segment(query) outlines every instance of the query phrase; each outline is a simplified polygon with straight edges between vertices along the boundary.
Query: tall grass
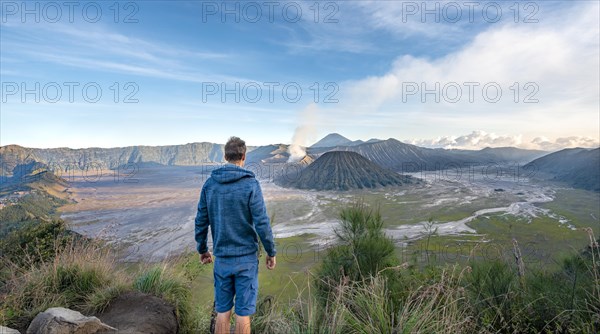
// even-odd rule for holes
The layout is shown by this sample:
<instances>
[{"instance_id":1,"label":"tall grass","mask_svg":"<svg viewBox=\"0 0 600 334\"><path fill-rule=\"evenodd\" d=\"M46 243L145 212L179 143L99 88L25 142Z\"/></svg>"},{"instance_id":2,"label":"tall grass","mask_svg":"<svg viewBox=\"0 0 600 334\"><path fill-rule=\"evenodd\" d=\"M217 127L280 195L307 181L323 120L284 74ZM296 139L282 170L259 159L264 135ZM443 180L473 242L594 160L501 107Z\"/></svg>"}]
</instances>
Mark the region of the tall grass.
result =
<instances>
[{"instance_id":1,"label":"tall grass","mask_svg":"<svg viewBox=\"0 0 600 334\"><path fill-rule=\"evenodd\" d=\"M360 282L350 282L331 287L331 293L325 304L313 293L299 290L298 299L287 305L283 305L282 310L273 307L264 313L259 310L253 320L253 329L256 333L327 334L414 333L476 333L473 309L469 307L467 295L463 282L466 270L460 271L458 267L449 267L444 270L431 282L422 281L422 286L405 286L409 292L401 301L401 306L397 310L389 301L389 286L386 278L381 272ZM304 289L310 289L310 284Z\"/></svg>"},{"instance_id":2,"label":"tall grass","mask_svg":"<svg viewBox=\"0 0 600 334\"><path fill-rule=\"evenodd\" d=\"M35 316L51 307L66 307L89 315L97 314L105 310L112 300L127 291L136 290L162 298L174 306L182 333L196 333L205 327L205 320L202 316L205 312L193 306L188 282L201 272L200 265L192 260L198 258L194 256L181 257L161 264L156 264L133 275L118 261L116 252L111 248L99 243L73 239L71 243L65 246L58 244L50 261L46 260L33 259L29 262L16 264L9 261L5 262L11 268L10 273L1 289L2 298L0 302L0 323L24 331ZM148 265L141 264L145 269Z\"/></svg>"},{"instance_id":3,"label":"tall grass","mask_svg":"<svg viewBox=\"0 0 600 334\"><path fill-rule=\"evenodd\" d=\"M317 269L312 280L316 290L289 306L283 319L286 324L278 327L288 333L595 333L600 332L600 250L591 230L587 230L590 236L590 243L585 251L563 259L559 270L546 270L533 267L527 268L521 257L518 242L513 240L517 262L472 260L468 266L428 266L424 268L398 264L398 259L385 249L389 240L382 231L382 221L377 212L359 204L342 210L337 244L329 250L323 262Z\"/></svg>"},{"instance_id":4,"label":"tall grass","mask_svg":"<svg viewBox=\"0 0 600 334\"><path fill-rule=\"evenodd\" d=\"M171 267L166 264L161 264L153 267L148 270L143 272L137 276L133 283L133 288L138 291L156 296L162 298L170 303L175 307L177 316L182 332L192 332L195 326L194 319L192 319L193 313L193 309L190 302L191 294L189 287L184 278L176 273Z\"/></svg>"},{"instance_id":5,"label":"tall grass","mask_svg":"<svg viewBox=\"0 0 600 334\"><path fill-rule=\"evenodd\" d=\"M396 326L396 315L389 302L388 289L384 277L379 275L360 284L346 287L343 291L341 300L346 309L345 317L346 321L346 332L367 334L368 333L393 333Z\"/></svg>"},{"instance_id":6,"label":"tall grass","mask_svg":"<svg viewBox=\"0 0 600 334\"><path fill-rule=\"evenodd\" d=\"M434 281L411 289L412 291L404 301L398 316L396 329L395 333L471 333L475 331L475 324L473 310L469 303L468 297L464 287L464 279L470 272L472 268L468 267L461 270L459 266L445 267Z\"/></svg>"},{"instance_id":7,"label":"tall grass","mask_svg":"<svg viewBox=\"0 0 600 334\"><path fill-rule=\"evenodd\" d=\"M359 203L342 209L340 226L337 230L338 242L329 249L322 263L309 276L305 287L294 286L298 297L289 303L281 303L272 297L261 297L252 324L254 333L278 334L433 333L600 333L600 249L591 229L586 230L591 241L584 251L562 259L558 270L531 269L522 261L470 261L468 266L428 266L424 268L400 263L394 252L394 243L383 233L383 222L378 212ZM73 241L67 246L57 246L54 256L19 264L8 262L10 274L0 292L0 323L24 331L30 321L37 313L54 306L68 307L89 314L100 312L117 296L128 290L136 290L163 298L176 308L181 333L208 333L210 324L210 310L191 301L190 284L208 267L199 265L197 254L186 255L157 264L139 264L141 270L131 275L119 264L113 251L99 243ZM515 255L521 253L515 240Z\"/></svg>"},{"instance_id":8,"label":"tall grass","mask_svg":"<svg viewBox=\"0 0 600 334\"><path fill-rule=\"evenodd\" d=\"M479 261L472 264L473 270L472 274L467 276L467 288L470 294L470 303L474 309L479 329L497 333L561 333L566 332L591 333L600 331L600 300L597 296L598 291L597 264L597 244L592 243L590 247L591 252L585 252L566 257L561 262L560 269L550 271L531 267L524 275L522 269L502 261Z\"/></svg>"},{"instance_id":9,"label":"tall grass","mask_svg":"<svg viewBox=\"0 0 600 334\"><path fill-rule=\"evenodd\" d=\"M307 280L306 286L302 289L297 288L298 294L298 298L292 302L284 312L284 319L288 326L282 328L288 328L287 333L299 334L302 333L315 334L319 333L328 334L334 334L343 333L345 323L346 311L343 301L345 286L341 285L329 289L330 293L324 301L314 289L310 280Z\"/></svg>"},{"instance_id":10,"label":"tall grass","mask_svg":"<svg viewBox=\"0 0 600 334\"><path fill-rule=\"evenodd\" d=\"M109 249L94 243L74 242L67 246L56 250L56 254L51 261L44 262L34 261L35 265L27 265L23 267L12 265L13 270L4 287L6 296L0 306L0 320L7 325L23 330L36 315L50 307L66 307L86 313L94 313L102 310L109 302L113 298L126 288L126 275L115 267L116 260Z\"/></svg>"}]
</instances>

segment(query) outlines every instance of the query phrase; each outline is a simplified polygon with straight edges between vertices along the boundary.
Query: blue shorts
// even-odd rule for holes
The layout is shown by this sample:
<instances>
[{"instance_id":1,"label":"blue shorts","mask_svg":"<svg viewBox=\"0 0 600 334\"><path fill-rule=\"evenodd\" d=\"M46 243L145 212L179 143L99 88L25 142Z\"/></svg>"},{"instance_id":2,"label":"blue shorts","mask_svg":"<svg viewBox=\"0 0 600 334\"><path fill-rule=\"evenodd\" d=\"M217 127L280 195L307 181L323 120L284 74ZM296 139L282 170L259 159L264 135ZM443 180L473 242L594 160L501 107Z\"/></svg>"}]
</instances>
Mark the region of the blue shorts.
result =
<instances>
[{"instance_id":1,"label":"blue shorts","mask_svg":"<svg viewBox=\"0 0 600 334\"><path fill-rule=\"evenodd\" d=\"M238 257L216 257L214 264L214 277L215 297L216 311L220 313L226 312L232 309L235 296L235 314L241 316L248 316L256 313L256 303L258 291L258 258L255 253L250 256Z\"/></svg>"}]
</instances>

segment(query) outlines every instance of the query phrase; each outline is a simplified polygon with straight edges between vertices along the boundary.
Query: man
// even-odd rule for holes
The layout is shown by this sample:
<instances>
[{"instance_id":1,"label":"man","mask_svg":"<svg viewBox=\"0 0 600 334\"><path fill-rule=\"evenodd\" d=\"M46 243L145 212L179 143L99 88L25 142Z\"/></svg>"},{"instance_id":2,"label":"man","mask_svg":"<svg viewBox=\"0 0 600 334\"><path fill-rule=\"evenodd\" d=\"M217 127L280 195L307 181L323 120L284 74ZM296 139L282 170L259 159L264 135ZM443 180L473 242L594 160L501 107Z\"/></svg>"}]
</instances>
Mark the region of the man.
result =
<instances>
[{"instance_id":1,"label":"man","mask_svg":"<svg viewBox=\"0 0 600 334\"><path fill-rule=\"evenodd\" d=\"M269 219L267 215L260 185L252 172L243 168L246 157L246 146L244 141L237 137L231 137L225 145L225 158L229 163L212 171L211 176L202 187L195 224L195 234L200 260L203 264L211 263L213 259L207 244L208 227L210 226L213 243L213 252L215 257L214 270L215 303L217 314L216 333L230 333L230 318L235 296L235 311L236 317L235 334L250 333L250 315L255 313L258 288L258 233L266 252L266 266L270 271L276 267L276 251Z\"/></svg>"}]
</instances>

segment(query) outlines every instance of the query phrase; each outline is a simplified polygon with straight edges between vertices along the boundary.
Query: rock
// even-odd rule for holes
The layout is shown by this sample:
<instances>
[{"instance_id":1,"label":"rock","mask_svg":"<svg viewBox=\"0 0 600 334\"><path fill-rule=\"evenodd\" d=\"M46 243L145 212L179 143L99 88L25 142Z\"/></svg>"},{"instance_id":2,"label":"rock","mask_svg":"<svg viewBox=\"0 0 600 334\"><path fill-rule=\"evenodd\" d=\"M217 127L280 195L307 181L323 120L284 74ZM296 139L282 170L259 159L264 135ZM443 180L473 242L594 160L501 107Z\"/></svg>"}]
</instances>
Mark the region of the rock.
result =
<instances>
[{"instance_id":1,"label":"rock","mask_svg":"<svg viewBox=\"0 0 600 334\"><path fill-rule=\"evenodd\" d=\"M55 308L50 308L36 316L27 330L26 334L93 334L101 332L112 333L116 332L116 329L101 322L98 318L85 316L79 312L64 308L57 307Z\"/></svg>"},{"instance_id":2,"label":"rock","mask_svg":"<svg viewBox=\"0 0 600 334\"><path fill-rule=\"evenodd\" d=\"M17 330L10 328L2 326L0 326L0 334L19 334L21 333Z\"/></svg>"},{"instance_id":3,"label":"rock","mask_svg":"<svg viewBox=\"0 0 600 334\"><path fill-rule=\"evenodd\" d=\"M117 328L119 334L123 333L166 334L172 334L177 333L179 328L175 308L164 300L157 297L139 292L127 292L116 298L111 302L105 311L97 316L105 323Z\"/></svg>"}]
</instances>

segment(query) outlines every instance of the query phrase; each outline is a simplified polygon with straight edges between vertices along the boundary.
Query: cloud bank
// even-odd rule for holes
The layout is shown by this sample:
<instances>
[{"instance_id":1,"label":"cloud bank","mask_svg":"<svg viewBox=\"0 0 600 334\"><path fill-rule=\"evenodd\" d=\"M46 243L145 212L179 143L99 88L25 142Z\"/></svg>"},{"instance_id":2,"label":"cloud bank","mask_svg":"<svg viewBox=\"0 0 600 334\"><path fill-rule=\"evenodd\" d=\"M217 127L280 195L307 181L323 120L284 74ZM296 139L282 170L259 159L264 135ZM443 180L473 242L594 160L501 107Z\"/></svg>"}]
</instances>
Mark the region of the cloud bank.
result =
<instances>
[{"instance_id":1,"label":"cloud bank","mask_svg":"<svg viewBox=\"0 0 600 334\"><path fill-rule=\"evenodd\" d=\"M481 140L482 144L517 145L553 149L561 145L574 145L598 142L600 130L599 115L600 67L598 61L600 51L599 2L577 2L562 11L540 12L540 23L528 24L509 22L491 25L477 34L471 41L455 51L439 57L416 56L408 54L398 56L389 70L385 73L342 83L340 90L343 94L335 111L329 112L331 123L341 120L343 126L376 122L388 126L384 131L394 137L415 138L434 138L441 133L466 133L476 129L484 130L487 134L460 136L442 145L474 147L472 140ZM494 102L495 87L484 94L483 86L490 83L503 93ZM468 83L475 83L473 95L469 90ZM456 85L462 90L456 102ZM415 94L409 94L406 88L417 89ZM426 89L435 91L438 84L437 93L426 93ZM508 133L501 136L493 136L492 133ZM552 139L542 139L545 135ZM445 84L449 89L444 92Z\"/></svg>"},{"instance_id":2,"label":"cloud bank","mask_svg":"<svg viewBox=\"0 0 600 334\"><path fill-rule=\"evenodd\" d=\"M485 131L477 130L465 135L439 137L434 139L421 139L413 140L409 139L404 142L419 146L433 148L458 149L481 149L487 147L515 147L548 151L554 151L566 148L580 147L589 148L595 148L600 146L600 142L596 139L588 137L574 136L557 138L553 140L543 137L537 137L529 141L524 141L522 135L499 135L492 133L486 133Z\"/></svg>"}]
</instances>

